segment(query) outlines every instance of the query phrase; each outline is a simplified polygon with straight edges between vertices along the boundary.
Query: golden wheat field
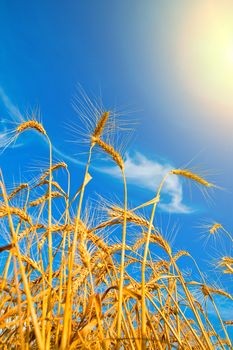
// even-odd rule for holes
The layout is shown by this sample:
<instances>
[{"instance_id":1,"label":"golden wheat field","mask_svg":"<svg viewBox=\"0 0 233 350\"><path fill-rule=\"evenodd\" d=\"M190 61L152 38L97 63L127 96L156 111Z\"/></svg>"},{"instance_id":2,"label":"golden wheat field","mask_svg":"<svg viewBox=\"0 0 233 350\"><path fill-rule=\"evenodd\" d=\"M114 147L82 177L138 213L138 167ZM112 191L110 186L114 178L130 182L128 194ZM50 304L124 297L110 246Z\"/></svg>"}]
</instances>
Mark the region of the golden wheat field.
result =
<instances>
[{"instance_id":1,"label":"golden wheat field","mask_svg":"<svg viewBox=\"0 0 233 350\"><path fill-rule=\"evenodd\" d=\"M89 136L89 152L82 181L73 191L76 195L70 196L70 175L68 165L64 162L55 163L53 159L53 148L48 135L42 123L35 119L30 118L17 125L10 135L10 141L15 140L20 134L33 131L45 138L49 146L49 166L47 170L38 174L34 181L22 183L18 187L7 189L2 173L0 178L1 194L0 210L1 230L7 243L0 247L1 260L0 309L0 349L60 349L105 349L161 350L184 349L232 349L231 342L228 332L233 323L233 319L223 319L216 300L219 296L232 300L232 296L222 289L217 289L207 283L206 277L188 251L175 251L155 225L155 220L163 186L169 177L178 176L207 189L215 186L202 177L188 169L173 169L166 174L152 199L134 208L130 208L127 193L127 180L125 174L124 158L104 136L106 128L111 129L111 112L101 112L96 117L96 122ZM98 214L86 200L85 193L91 180L92 153L97 149L114 162L122 174L122 191L125 200L121 206L99 198L102 214ZM233 271L233 257L223 256L218 262L219 269L230 278ZM219 223L214 223L209 229L210 236L220 231L232 245L232 235ZM193 276L186 276L180 267L180 259L186 259L192 263L196 272ZM206 299L212 304L217 322L212 322L205 303ZM151 254L152 247L159 247L161 255L156 258ZM58 172L62 176L65 187L56 181ZM129 239L132 229L136 238L133 242ZM110 233L115 230L119 233L117 240ZM144 215L146 209L151 215ZM204 302L200 302L200 294Z\"/></svg>"}]
</instances>

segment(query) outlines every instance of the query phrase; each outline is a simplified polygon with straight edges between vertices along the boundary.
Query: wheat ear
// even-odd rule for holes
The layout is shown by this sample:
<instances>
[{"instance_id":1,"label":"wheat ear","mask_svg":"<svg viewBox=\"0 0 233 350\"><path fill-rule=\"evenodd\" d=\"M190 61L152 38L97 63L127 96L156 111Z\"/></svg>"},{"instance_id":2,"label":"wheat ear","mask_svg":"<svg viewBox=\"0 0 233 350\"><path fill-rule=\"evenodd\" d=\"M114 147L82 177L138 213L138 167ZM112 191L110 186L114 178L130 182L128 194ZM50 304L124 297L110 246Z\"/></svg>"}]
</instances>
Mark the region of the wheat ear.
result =
<instances>
[{"instance_id":1,"label":"wheat ear","mask_svg":"<svg viewBox=\"0 0 233 350\"><path fill-rule=\"evenodd\" d=\"M120 154L110 145L101 140L100 138L92 136L92 142L98 144L104 151L110 155L120 168L122 171L124 168L124 162Z\"/></svg>"},{"instance_id":2,"label":"wheat ear","mask_svg":"<svg viewBox=\"0 0 233 350\"><path fill-rule=\"evenodd\" d=\"M111 112L104 112L100 118L98 123L97 124L92 136L98 138L100 137L104 129L106 123L109 117L110 113Z\"/></svg>"},{"instance_id":3,"label":"wheat ear","mask_svg":"<svg viewBox=\"0 0 233 350\"><path fill-rule=\"evenodd\" d=\"M208 187L212 187L215 186L211 183L207 181L198 175L188 170L182 169L175 169L171 171L171 174L179 175L192 180L199 183L204 186Z\"/></svg>"},{"instance_id":4,"label":"wheat ear","mask_svg":"<svg viewBox=\"0 0 233 350\"><path fill-rule=\"evenodd\" d=\"M29 120L21 124L16 128L16 132L18 133L22 133L24 131L28 129L34 129L43 134L44 135L46 135L46 132L42 124L35 120Z\"/></svg>"}]
</instances>

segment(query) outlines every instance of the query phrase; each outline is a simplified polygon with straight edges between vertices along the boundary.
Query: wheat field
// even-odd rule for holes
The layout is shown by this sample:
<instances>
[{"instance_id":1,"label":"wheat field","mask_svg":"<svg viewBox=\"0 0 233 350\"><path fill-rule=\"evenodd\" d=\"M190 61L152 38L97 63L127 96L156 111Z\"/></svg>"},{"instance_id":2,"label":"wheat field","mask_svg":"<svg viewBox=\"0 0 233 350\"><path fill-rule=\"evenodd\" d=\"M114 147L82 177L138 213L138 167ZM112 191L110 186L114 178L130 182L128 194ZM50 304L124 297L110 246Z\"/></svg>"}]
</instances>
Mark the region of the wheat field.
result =
<instances>
[{"instance_id":1,"label":"wheat field","mask_svg":"<svg viewBox=\"0 0 233 350\"><path fill-rule=\"evenodd\" d=\"M135 349L167 350L178 349L232 349L229 332L233 319L223 319L217 301L219 296L231 301L233 297L222 289L215 288L207 283L206 276L198 267L190 252L174 250L155 224L155 220L164 184L170 176L179 176L197 184L207 190L215 185L188 169L173 169L166 174L152 199L134 208L129 208L127 192L124 158L104 136L104 131L115 126L109 124L111 113L106 111L99 114L89 136L89 150L82 182L72 191L76 194L71 196L71 183L69 169L65 162L53 162L53 148L48 135L41 122L32 118L27 120L16 126L9 137L9 143L26 131L39 133L49 145L49 167L32 181L7 189L2 173L0 179L0 192L1 198L0 209L1 231L5 241L0 247L1 265L0 304L0 349L60 349ZM101 196L98 200L103 214L97 213L88 202L85 196L91 177L92 154L97 149L106 155L119 169L122 175L122 194L124 199L122 205L110 203ZM233 257L224 255L218 262L218 269L230 279L233 272ZM219 223L214 223L209 229L209 236L221 231L232 245L232 235ZM192 277L183 272L180 263L180 259L185 259L193 265L196 272ZM214 308L216 322L209 315L206 300ZM66 187L57 181L57 173L61 176ZM157 249L161 254L155 258L152 250ZM133 231L135 239L130 238Z\"/></svg>"}]
</instances>

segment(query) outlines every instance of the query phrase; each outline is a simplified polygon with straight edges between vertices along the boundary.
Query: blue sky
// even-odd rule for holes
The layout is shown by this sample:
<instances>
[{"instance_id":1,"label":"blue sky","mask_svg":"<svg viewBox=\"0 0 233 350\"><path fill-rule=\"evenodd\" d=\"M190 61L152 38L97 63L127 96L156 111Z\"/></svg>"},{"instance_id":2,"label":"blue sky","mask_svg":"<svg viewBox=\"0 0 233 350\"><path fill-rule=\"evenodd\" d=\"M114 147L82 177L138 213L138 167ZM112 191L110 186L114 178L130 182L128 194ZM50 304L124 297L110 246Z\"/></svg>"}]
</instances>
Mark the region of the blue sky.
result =
<instances>
[{"instance_id":1,"label":"blue sky","mask_svg":"<svg viewBox=\"0 0 233 350\"><path fill-rule=\"evenodd\" d=\"M39 106L43 123L56 149L55 157L66 160L71 170L74 185L79 184L82 177L85 158L77 144L66 141L81 136L70 131L69 125L80 124L80 118L71 106L73 97L80 94L77 84L81 85L90 97L102 97L105 108L115 107L120 111L125 111L124 119L130 124L137 120L136 133L129 143L126 155L126 171L129 185L130 203L137 204L152 198L160 179L167 170L173 167L182 167L190 162L189 166L222 188L210 193L211 200L205 197L197 187L174 177L166 185L157 219L166 234L167 226L171 233L175 224L178 228L174 244L175 249L188 249L206 270L208 261L230 252L229 241L220 236L221 244L212 242L205 248L198 226L213 221L221 222L227 229L231 230L233 211L232 197L233 105L230 96L232 86L229 82L233 68L221 55L225 48L230 52L233 35L232 27L226 28L226 33L220 33L216 46L212 42L222 21L230 21L229 14L232 7L229 1L223 0L222 5L215 1L198 1L194 4L192 0L134 1L130 0L108 1L15 1L11 2L2 0L0 6L0 126L2 134L9 126L9 120L17 120L17 107L22 115L32 107ZM24 134L16 143L17 148L11 148L2 154L0 162L7 183L31 176L30 167L44 163L48 150L42 139L35 134ZM89 190L90 196L95 197L95 190L108 198L121 190L122 186L113 162L96 160L91 173L95 175ZM212 60L217 54L218 60ZM229 280L226 287L230 288Z\"/></svg>"}]
</instances>

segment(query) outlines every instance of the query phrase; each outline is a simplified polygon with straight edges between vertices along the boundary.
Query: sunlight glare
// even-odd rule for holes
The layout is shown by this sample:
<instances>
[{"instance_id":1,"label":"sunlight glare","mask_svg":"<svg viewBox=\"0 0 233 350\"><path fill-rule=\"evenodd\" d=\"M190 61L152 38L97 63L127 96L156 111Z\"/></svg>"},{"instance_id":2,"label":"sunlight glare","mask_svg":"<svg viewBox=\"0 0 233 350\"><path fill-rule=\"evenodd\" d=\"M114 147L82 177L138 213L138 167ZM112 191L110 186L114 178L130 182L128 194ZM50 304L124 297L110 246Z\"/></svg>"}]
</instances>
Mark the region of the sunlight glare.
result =
<instances>
[{"instance_id":1,"label":"sunlight glare","mask_svg":"<svg viewBox=\"0 0 233 350\"><path fill-rule=\"evenodd\" d=\"M178 59L179 71L182 72L182 79L185 85L193 96L203 101L207 107L216 109L226 110L233 115L233 3L228 0L218 1L198 1L186 17L183 25L181 26L180 41L178 52Z\"/></svg>"}]
</instances>

